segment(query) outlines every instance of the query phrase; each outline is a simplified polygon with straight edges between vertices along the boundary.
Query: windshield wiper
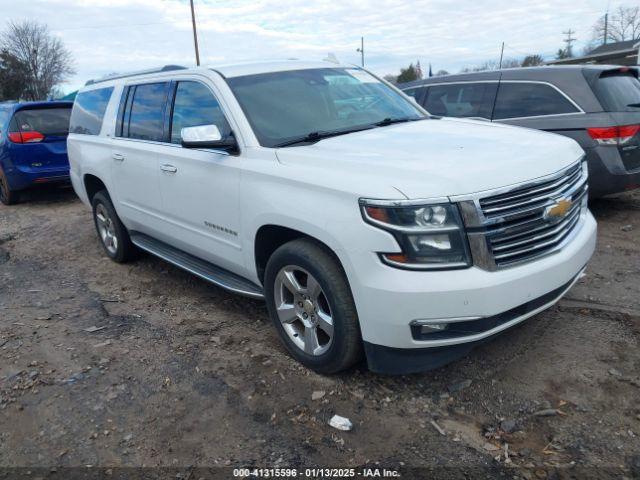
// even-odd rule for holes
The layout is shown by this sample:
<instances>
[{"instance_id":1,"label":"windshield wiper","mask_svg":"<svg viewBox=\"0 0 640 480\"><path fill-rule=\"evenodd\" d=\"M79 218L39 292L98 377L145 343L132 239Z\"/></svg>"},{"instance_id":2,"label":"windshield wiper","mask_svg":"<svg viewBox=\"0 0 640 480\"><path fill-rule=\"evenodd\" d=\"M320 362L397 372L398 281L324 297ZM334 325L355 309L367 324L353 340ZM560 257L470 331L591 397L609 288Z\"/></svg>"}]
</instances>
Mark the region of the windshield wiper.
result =
<instances>
[{"instance_id":1,"label":"windshield wiper","mask_svg":"<svg viewBox=\"0 0 640 480\"><path fill-rule=\"evenodd\" d=\"M632 103L627 105L627 107L640 108L640 102L638 103Z\"/></svg>"},{"instance_id":2,"label":"windshield wiper","mask_svg":"<svg viewBox=\"0 0 640 480\"><path fill-rule=\"evenodd\" d=\"M305 143L314 143L323 139L347 134L365 130L372 129L374 126L361 126L359 127L341 130L327 131L321 131L311 132L305 135L274 145L274 148L278 148Z\"/></svg>"},{"instance_id":3,"label":"windshield wiper","mask_svg":"<svg viewBox=\"0 0 640 480\"><path fill-rule=\"evenodd\" d=\"M392 118L388 117L374 124L376 126L381 127L390 125L398 123L401 123L420 120L424 119L422 118L411 118L407 117L403 118Z\"/></svg>"}]
</instances>

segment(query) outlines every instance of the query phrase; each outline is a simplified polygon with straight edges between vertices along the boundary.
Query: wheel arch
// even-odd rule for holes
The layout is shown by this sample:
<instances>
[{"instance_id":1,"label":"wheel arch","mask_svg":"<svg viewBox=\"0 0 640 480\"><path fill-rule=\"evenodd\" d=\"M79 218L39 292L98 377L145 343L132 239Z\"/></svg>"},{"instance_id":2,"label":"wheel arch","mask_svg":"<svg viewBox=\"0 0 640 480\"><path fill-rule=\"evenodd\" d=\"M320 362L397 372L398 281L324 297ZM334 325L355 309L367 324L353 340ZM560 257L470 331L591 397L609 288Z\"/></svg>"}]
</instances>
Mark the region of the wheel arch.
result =
<instances>
[{"instance_id":1,"label":"wheel arch","mask_svg":"<svg viewBox=\"0 0 640 480\"><path fill-rule=\"evenodd\" d=\"M83 178L83 184L89 203L91 203L95 194L101 191L106 190L108 194L108 190L105 184L98 176L91 174L85 174Z\"/></svg>"},{"instance_id":2,"label":"wheel arch","mask_svg":"<svg viewBox=\"0 0 640 480\"><path fill-rule=\"evenodd\" d=\"M272 254L281 246L293 240L300 239L308 239L318 244L330 254L338 263L347 277L348 277L344 264L336 251L325 241L315 236L293 228L274 223L270 223L261 226L257 229L254 240L254 257L257 275L260 282L264 284L264 276L267 263Z\"/></svg>"}]
</instances>

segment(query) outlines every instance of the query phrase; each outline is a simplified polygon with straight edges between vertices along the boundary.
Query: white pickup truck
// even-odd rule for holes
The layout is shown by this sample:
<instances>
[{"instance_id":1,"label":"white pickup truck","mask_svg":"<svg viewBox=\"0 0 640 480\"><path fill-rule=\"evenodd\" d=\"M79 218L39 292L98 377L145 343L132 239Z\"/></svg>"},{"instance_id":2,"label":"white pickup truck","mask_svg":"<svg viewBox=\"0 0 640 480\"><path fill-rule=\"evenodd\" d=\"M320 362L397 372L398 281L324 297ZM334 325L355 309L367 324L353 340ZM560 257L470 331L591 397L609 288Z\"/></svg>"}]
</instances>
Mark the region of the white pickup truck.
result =
<instances>
[{"instance_id":1,"label":"white pickup truck","mask_svg":"<svg viewBox=\"0 0 640 480\"><path fill-rule=\"evenodd\" d=\"M106 254L118 263L131 260L139 250L147 251L225 289L265 300L275 327L291 355L317 372L332 373L349 367L365 356L371 371L404 374L434 368L467 353L473 346L551 306L576 282L595 249L596 223L587 208L587 170L582 149L572 140L543 132L476 121L433 117L394 87L361 68L318 62L289 61L187 69L175 66L90 82L79 92L72 111L68 149L73 186L81 199L92 207L96 228Z\"/></svg>"}]
</instances>

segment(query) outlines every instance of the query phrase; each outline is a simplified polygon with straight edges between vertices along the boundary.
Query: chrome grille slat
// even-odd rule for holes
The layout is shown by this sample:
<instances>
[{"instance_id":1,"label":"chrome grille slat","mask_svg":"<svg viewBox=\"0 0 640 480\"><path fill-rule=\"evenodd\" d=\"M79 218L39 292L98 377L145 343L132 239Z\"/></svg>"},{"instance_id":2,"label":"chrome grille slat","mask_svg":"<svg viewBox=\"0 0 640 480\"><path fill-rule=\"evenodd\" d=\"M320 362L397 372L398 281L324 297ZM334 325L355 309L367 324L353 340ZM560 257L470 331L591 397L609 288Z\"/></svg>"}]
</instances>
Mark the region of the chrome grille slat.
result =
<instances>
[{"instance_id":1,"label":"chrome grille slat","mask_svg":"<svg viewBox=\"0 0 640 480\"><path fill-rule=\"evenodd\" d=\"M492 200L482 200L482 206L485 207L496 204L510 201L515 199L524 197L552 189L557 186L563 184L567 182L567 178L561 178L547 185L543 185L538 188L534 188L524 192L508 196L503 198ZM572 184L574 179L575 180L580 177L580 170L576 170L568 175Z\"/></svg>"},{"instance_id":2,"label":"chrome grille slat","mask_svg":"<svg viewBox=\"0 0 640 480\"><path fill-rule=\"evenodd\" d=\"M546 238L566 229L568 224L574 220L578 214L578 211L574 211L572 214L568 215L565 219L550 230L527 238L523 240L519 240L514 242L502 243L497 244L492 242L492 249L494 253L520 246ZM548 229L551 226L547 226Z\"/></svg>"},{"instance_id":3,"label":"chrome grille slat","mask_svg":"<svg viewBox=\"0 0 640 480\"><path fill-rule=\"evenodd\" d=\"M551 191L544 194L520 202L497 207L482 208L486 216L491 216L497 212L501 212L534 203L544 202L548 201L550 197L561 195L575 185L579 181L579 177L572 177L565 179L567 181L560 183L558 187Z\"/></svg>"},{"instance_id":4,"label":"chrome grille slat","mask_svg":"<svg viewBox=\"0 0 640 480\"><path fill-rule=\"evenodd\" d=\"M538 217L519 224L510 225L497 231L498 233L489 238L494 242L500 242L505 241L522 236L530 234L554 225L552 225ZM586 192L585 190L579 196L574 199L576 203L567 214L567 217L571 216L575 211L580 209L580 201Z\"/></svg>"},{"instance_id":5,"label":"chrome grille slat","mask_svg":"<svg viewBox=\"0 0 640 480\"><path fill-rule=\"evenodd\" d=\"M570 231L577 221L578 217L576 215L567 226L558 233L553 238L546 241L531 245L525 248L520 249L508 252L494 255L494 259L498 260L515 256L538 250L541 248L549 246L558 244Z\"/></svg>"},{"instance_id":6,"label":"chrome grille slat","mask_svg":"<svg viewBox=\"0 0 640 480\"><path fill-rule=\"evenodd\" d=\"M485 228L486 243L497 268L533 260L561 248L578 224L582 215L584 199L587 192L586 171L582 167L582 163L578 162L553 176L509 191L479 199L478 204ZM545 212L547 208L556 204L560 198L570 198L574 203L562 218L546 218Z\"/></svg>"}]
</instances>

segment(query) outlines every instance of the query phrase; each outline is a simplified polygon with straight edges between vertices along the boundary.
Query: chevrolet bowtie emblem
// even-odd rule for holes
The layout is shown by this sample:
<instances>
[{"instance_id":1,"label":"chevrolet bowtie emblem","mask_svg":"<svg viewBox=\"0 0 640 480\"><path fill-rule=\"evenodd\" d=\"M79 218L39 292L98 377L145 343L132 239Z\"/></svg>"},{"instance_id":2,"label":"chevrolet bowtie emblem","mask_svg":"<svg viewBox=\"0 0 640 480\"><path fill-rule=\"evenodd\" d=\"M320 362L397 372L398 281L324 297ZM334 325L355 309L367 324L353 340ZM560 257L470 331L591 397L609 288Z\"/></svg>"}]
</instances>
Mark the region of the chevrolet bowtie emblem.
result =
<instances>
[{"instance_id":1,"label":"chevrolet bowtie emblem","mask_svg":"<svg viewBox=\"0 0 640 480\"><path fill-rule=\"evenodd\" d=\"M573 204L572 200L569 198L561 198L554 204L547 207L544 212L544 218L550 220L557 220L561 219L566 216Z\"/></svg>"}]
</instances>

